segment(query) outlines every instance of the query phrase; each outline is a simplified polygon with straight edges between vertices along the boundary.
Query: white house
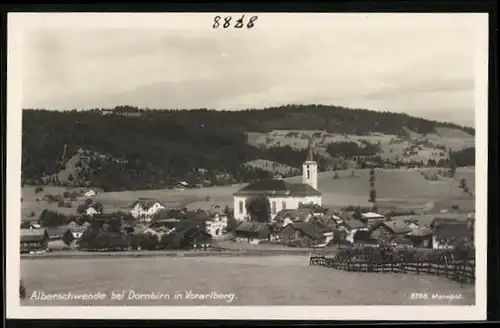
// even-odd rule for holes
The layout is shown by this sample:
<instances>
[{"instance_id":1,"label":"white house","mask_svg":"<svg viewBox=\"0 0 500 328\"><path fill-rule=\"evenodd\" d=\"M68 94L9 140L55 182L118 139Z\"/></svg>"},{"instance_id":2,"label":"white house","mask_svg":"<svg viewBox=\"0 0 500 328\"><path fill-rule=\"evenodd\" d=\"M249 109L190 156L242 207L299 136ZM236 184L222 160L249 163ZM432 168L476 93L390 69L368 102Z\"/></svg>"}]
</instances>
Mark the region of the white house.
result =
<instances>
[{"instance_id":1,"label":"white house","mask_svg":"<svg viewBox=\"0 0 500 328\"><path fill-rule=\"evenodd\" d=\"M221 236L225 233L227 226L227 220L217 220L215 219L210 221L206 221L206 232L210 234L212 237L216 238Z\"/></svg>"},{"instance_id":2,"label":"white house","mask_svg":"<svg viewBox=\"0 0 500 328\"><path fill-rule=\"evenodd\" d=\"M384 216L384 215L377 213L372 212L368 212L366 213L362 213L361 215L364 220L377 220L386 218Z\"/></svg>"},{"instance_id":3,"label":"white house","mask_svg":"<svg viewBox=\"0 0 500 328\"><path fill-rule=\"evenodd\" d=\"M92 189L88 190L85 194L84 192L84 196L89 197L95 196L97 194L95 190Z\"/></svg>"},{"instance_id":4,"label":"white house","mask_svg":"<svg viewBox=\"0 0 500 328\"><path fill-rule=\"evenodd\" d=\"M90 216L91 216L95 215L99 213L93 206L88 207L85 211L85 215L86 214Z\"/></svg>"},{"instance_id":5,"label":"white house","mask_svg":"<svg viewBox=\"0 0 500 328\"><path fill-rule=\"evenodd\" d=\"M166 208L161 202L154 199L144 198L140 198L129 207L130 212L133 217L147 222L150 221L152 216L159 211Z\"/></svg>"},{"instance_id":6,"label":"white house","mask_svg":"<svg viewBox=\"0 0 500 328\"><path fill-rule=\"evenodd\" d=\"M79 239L83 234L87 228L87 226L85 225L80 225L72 221L67 226L67 227L71 232L73 236L75 239Z\"/></svg>"},{"instance_id":7,"label":"white house","mask_svg":"<svg viewBox=\"0 0 500 328\"><path fill-rule=\"evenodd\" d=\"M317 164L313 159L312 142L310 138L307 158L303 166L303 183L291 183L281 179L277 179L259 180L249 184L234 194L234 215L235 219L241 221L246 219L248 215L246 208L247 200L253 197L264 196L269 198L271 210L271 220L275 217L278 212L284 209L297 209L300 204L314 204L321 205L322 201L322 194L317 189L318 171Z\"/></svg>"}]
</instances>

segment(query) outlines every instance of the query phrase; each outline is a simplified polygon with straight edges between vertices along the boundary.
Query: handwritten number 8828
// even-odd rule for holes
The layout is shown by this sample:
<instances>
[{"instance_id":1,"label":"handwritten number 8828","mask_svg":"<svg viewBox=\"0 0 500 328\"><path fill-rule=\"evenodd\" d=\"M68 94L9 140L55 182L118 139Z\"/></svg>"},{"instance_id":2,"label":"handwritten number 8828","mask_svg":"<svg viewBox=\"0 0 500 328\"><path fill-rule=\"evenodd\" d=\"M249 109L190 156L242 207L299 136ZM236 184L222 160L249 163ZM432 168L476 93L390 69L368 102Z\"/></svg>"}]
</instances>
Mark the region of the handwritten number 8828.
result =
<instances>
[{"instance_id":1,"label":"handwritten number 8828","mask_svg":"<svg viewBox=\"0 0 500 328\"><path fill-rule=\"evenodd\" d=\"M221 21L222 17L217 15L214 19L214 21L213 28L217 28L221 26L221 24L223 28L229 28L231 25L232 16L228 16L223 18L223 24ZM235 23L234 28L243 28L244 24L244 19L245 15L243 15L240 19L236 20L236 25ZM258 16L252 16L249 20L246 26L249 29L254 27L254 23L258 18Z\"/></svg>"}]
</instances>

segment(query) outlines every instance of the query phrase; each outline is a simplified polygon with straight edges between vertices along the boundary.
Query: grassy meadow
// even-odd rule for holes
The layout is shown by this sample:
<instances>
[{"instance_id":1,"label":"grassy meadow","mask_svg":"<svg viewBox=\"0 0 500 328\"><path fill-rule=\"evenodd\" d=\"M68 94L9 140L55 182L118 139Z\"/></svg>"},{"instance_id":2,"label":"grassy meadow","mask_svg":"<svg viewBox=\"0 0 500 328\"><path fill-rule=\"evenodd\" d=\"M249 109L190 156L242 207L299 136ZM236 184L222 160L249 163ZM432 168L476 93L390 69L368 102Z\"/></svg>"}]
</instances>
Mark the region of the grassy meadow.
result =
<instances>
[{"instance_id":1,"label":"grassy meadow","mask_svg":"<svg viewBox=\"0 0 500 328\"><path fill-rule=\"evenodd\" d=\"M403 209L429 210L437 204L443 208L457 205L467 210L472 210L474 206L474 197L464 193L459 187L459 179L466 178L470 190L475 190L475 168L459 168L454 179L439 176L439 180L435 181L426 180L418 171L403 169L377 169L375 185L379 207L395 207ZM171 190L167 189L112 192L102 193L92 197L103 204L106 212L122 210L127 210L128 206L140 197L150 197L155 198L169 206L186 206L191 209L190 204L202 207L216 201L222 208L227 205L232 208L233 204L232 194L245 185L236 185L179 190ZM355 176L351 176L352 170L338 171L339 179L333 179L333 172L319 173L318 188L323 194L323 202L325 206L335 207L353 205L368 206L369 170L362 170L356 169ZM25 185L22 192L22 217L28 217L33 212L37 217L44 208L69 214L75 214L77 206L84 201L86 197L81 197L68 208L59 207L55 204L49 204L42 200L36 201L36 197L42 199L46 193L61 194L67 189L60 187L44 187L43 193L35 194L35 187ZM293 182L301 182L301 176L286 179ZM423 170L437 170L432 168Z\"/></svg>"},{"instance_id":2,"label":"grassy meadow","mask_svg":"<svg viewBox=\"0 0 500 328\"><path fill-rule=\"evenodd\" d=\"M116 306L127 305L133 306L170 305L204 305L213 306L234 305L369 305L474 305L474 287L461 285L443 278L425 275L360 273L339 271L329 268L308 266L308 256L293 255L274 257L225 257L181 258L120 258L87 260L73 259L21 260L21 276L27 289L27 297L21 304L34 306L67 305L93 306L110 305ZM209 293L213 291L222 294L234 294L234 300L197 300L179 299L149 300L127 299L131 290L137 294L156 292L171 294L184 293L189 290L195 293ZM46 301L29 299L34 291L49 293L95 293L99 292L107 294L106 299L90 301ZM460 295L461 299L449 300L425 300L411 299L410 295L414 292L445 295ZM124 300L110 300L111 291L125 291Z\"/></svg>"}]
</instances>

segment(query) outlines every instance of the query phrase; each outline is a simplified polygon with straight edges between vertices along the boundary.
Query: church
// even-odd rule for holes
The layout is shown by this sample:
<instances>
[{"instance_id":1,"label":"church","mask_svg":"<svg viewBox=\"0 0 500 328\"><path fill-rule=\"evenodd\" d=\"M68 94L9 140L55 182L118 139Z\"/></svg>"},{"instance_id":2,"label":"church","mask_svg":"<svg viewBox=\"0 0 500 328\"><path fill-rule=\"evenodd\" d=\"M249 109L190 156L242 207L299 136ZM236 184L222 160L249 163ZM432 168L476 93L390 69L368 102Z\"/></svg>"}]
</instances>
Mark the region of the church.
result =
<instances>
[{"instance_id":1,"label":"church","mask_svg":"<svg viewBox=\"0 0 500 328\"><path fill-rule=\"evenodd\" d=\"M263 196L267 196L269 200L271 209L271 220L275 217L278 212L284 209L297 209L300 203L305 204L313 204L322 205L322 196L321 192L317 190L318 180L318 167L313 157L312 140L309 139L307 158L303 165L302 183L291 183L281 179L275 179L259 180L249 184L233 194L234 198L234 218L239 221L247 219L246 201L252 197Z\"/></svg>"}]
</instances>

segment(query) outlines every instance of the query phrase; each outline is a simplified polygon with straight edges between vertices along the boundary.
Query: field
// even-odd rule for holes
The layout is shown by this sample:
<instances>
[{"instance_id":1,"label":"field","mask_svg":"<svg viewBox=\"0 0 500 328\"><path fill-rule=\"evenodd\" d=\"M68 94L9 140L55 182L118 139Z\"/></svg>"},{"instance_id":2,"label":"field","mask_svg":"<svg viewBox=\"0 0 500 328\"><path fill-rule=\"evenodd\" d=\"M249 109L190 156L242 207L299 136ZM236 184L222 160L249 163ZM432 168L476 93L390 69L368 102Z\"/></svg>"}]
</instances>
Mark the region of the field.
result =
<instances>
[{"instance_id":1,"label":"field","mask_svg":"<svg viewBox=\"0 0 500 328\"><path fill-rule=\"evenodd\" d=\"M465 148L475 146L475 138L466 132L458 129L446 128L436 128L436 132L428 135L422 135L405 127L404 126L405 136L401 136L378 133L373 133L366 135L355 135L331 133L319 130L303 131L281 130L276 130L269 133L259 133L255 132L247 133L247 139L249 144L256 147L280 147L289 146L296 149L305 149L308 145L308 137L313 135L315 150L328 158L329 156L326 152L326 148L330 143L343 142L354 142L361 145L363 141L379 145L382 152L381 154L382 158L394 159L399 156L405 158L404 152L405 148L410 147L421 141L429 141L438 146L442 146L455 151ZM437 161L442 158L446 158L446 153L436 147L420 147L416 155L412 157L414 160L426 162L431 158ZM409 155L406 159L410 159Z\"/></svg>"},{"instance_id":2,"label":"field","mask_svg":"<svg viewBox=\"0 0 500 328\"><path fill-rule=\"evenodd\" d=\"M155 258L133 259L124 258L87 260L71 259L21 260L21 275L27 289L27 299L23 301L23 305L115 305L182 305L366 305L474 305L474 286L464 286L440 277L397 274L380 274L345 272L328 268L308 266L308 256L280 256L278 257L229 257L179 258ZM45 301L28 299L34 291L49 293L106 293L106 299L95 301ZM173 299L173 294L180 293L185 296L185 292L190 290L194 293L203 294L213 292L229 295L234 293L234 299L204 300ZM155 300L128 299L130 291L140 294L155 292L171 295L171 299ZM446 295L460 295L459 299L449 300L423 299L411 299L411 293L424 293ZM110 300L111 291L125 291L125 300Z\"/></svg>"},{"instance_id":3,"label":"field","mask_svg":"<svg viewBox=\"0 0 500 328\"><path fill-rule=\"evenodd\" d=\"M375 186L377 193L377 205L381 208L387 208L396 207L401 209L430 210L435 206L446 208L456 205L465 210L474 210L474 197L463 192L459 187L459 178L466 178L469 187L473 192L475 185L475 172L473 168L459 168L454 179L442 177L436 181L426 180L419 172L403 169L377 170ZM155 198L169 206L186 206L190 209L204 208L216 203L223 208L227 205L232 208L233 204L232 195L244 185L227 186L179 190L154 190L111 192L99 194L93 198L103 204L106 211L127 210L128 206L140 197L150 197ZM368 206L369 170L355 170L355 176L351 176L351 170L338 171L339 179L333 179L333 172L319 173L318 188L323 194L323 205L331 207L339 207L353 205ZM22 214L24 218L28 217L33 211L37 217L41 211L46 208L70 214L74 214L78 205L83 202L85 198L81 198L73 204L72 208L60 208L55 204L48 204L44 201L36 201L37 197L42 198L45 193L62 193L65 188L45 187L44 192L37 195L34 191L34 187L23 187ZM287 178L288 181L301 182L301 177Z\"/></svg>"}]
</instances>

